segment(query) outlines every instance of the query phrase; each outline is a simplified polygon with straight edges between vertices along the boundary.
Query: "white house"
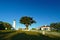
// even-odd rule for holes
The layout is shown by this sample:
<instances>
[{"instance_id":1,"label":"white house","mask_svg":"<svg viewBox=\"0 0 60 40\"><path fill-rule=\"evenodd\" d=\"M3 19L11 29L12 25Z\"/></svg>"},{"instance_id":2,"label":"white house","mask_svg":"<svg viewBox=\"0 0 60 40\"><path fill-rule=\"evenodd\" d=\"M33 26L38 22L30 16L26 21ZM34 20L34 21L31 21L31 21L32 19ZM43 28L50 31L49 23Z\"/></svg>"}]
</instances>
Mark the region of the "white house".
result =
<instances>
[{"instance_id":1,"label":"white house","mask_svg":"<svg viewBox=\"0 0 60 40\"><path fill-rule=\"evenodd\" d=\"M40 29L41 30L51 31L51 27L46 25L45 26L41 26Z\"/></svg>"}]
</instances>

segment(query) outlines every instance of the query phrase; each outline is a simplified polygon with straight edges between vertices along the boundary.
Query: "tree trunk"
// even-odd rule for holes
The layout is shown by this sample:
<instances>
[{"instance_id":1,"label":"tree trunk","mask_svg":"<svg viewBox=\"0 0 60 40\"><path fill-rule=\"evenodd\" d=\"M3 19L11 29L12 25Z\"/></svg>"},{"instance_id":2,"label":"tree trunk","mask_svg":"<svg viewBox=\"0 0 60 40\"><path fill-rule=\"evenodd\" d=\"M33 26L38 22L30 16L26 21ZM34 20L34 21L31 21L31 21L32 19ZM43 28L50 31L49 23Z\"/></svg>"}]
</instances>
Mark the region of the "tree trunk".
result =
<instances>
[{"instance_id":1,"label":"tree trunk","mask_svg":"<svg viewBox=\"0 0 60 40\"><path fill-rule=\"evenodd\" d=\"M28 24L26 24L26 30L28 30Z\"/></svg>"}]
</instances>

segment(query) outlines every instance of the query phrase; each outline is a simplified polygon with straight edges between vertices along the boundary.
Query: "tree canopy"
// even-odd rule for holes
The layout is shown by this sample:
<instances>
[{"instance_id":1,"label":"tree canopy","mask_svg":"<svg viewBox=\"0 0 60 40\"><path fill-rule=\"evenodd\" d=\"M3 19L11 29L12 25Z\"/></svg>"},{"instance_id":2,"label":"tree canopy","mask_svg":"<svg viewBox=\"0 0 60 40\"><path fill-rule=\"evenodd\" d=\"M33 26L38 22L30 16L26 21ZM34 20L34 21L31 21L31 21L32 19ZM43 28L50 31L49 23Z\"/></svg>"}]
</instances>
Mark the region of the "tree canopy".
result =
<instances>
[{"instance_id":1,"label":"tree canopy","mask_svg":"<svg viewBox=\"0 0 60 40\"><path fill-rule=\"evenodd\" d=\"M22 19L19 20L20 23L25 25L26 27L27 30L28 28L28 26L34 23L36 23L35 19L34 21L32 17L24 16L20 18Z\"/></svg>"},{"instance_id":2,"label":"tree canopy","mask_svg":"<svg viewBox=\"0 0 60 40\"><path fill-rule=\"evenodd\" d=\"M6 27L9 31L12 27L13 26L9 23L0 21L0 30L5 30Z\"/></svg>"},{"instance_id":3,"label":"tree canopy","mask_svg":"<svg viewBox=\"0 0 60 40\"><path fill-rule=\"evenodd\" d=\"M60 22L56 22L58 23L52 23L51 22L50 27L52 27L59 30L60 28Z\"/></svg>"}]
</instances>

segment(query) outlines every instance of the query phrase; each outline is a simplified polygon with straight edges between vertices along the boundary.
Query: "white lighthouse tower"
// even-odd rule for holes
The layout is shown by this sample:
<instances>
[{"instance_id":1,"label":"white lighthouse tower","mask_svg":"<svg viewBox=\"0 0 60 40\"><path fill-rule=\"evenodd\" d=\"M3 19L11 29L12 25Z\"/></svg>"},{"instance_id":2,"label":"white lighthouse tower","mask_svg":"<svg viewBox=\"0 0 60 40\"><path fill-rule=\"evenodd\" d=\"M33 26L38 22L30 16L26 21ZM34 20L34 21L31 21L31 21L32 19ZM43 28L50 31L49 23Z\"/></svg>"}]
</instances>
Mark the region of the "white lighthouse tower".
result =
<instances>
[{"instance_id":1,"label":"white lighthouse tower","mask_svg":"<svg viewBox=\"0 0 60 40\"><path fill-rule=\"evenodd\" d=\"M16 26L16 20L14 18L13 25L14 30Z\"/></svg>"}]
</instances>

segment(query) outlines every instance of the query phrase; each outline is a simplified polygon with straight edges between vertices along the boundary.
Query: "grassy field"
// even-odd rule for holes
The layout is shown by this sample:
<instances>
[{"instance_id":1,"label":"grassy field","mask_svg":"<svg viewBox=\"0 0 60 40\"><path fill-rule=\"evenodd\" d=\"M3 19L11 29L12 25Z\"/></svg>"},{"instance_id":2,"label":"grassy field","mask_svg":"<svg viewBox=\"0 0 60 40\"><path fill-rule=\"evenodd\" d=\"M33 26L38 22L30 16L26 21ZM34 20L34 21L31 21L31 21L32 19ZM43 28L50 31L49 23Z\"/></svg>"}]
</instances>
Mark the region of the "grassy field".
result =
<instances>
[{"instance_id":1,"label":"grassy field","mask_svg":"<svg viewBox=\"0 0 60 40\"><path fill-rule=\"evenodd\" d=\"M60 40L60 32L47 32L47 30L43 36L42 31L41 32L29 31L19 31L21 30L13 31L5 30L1 31L0 29L0 40Z\"/></svg>"}]
</instances>

